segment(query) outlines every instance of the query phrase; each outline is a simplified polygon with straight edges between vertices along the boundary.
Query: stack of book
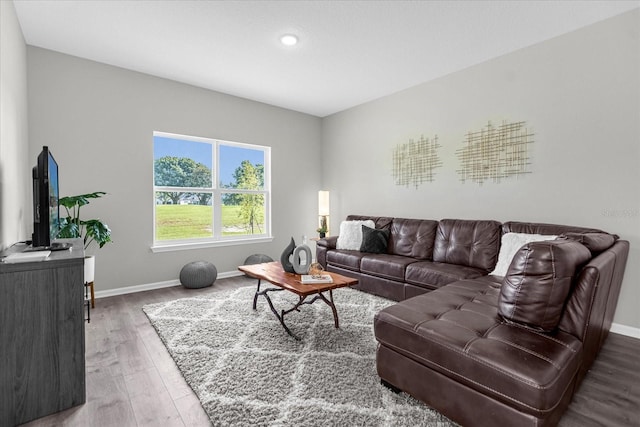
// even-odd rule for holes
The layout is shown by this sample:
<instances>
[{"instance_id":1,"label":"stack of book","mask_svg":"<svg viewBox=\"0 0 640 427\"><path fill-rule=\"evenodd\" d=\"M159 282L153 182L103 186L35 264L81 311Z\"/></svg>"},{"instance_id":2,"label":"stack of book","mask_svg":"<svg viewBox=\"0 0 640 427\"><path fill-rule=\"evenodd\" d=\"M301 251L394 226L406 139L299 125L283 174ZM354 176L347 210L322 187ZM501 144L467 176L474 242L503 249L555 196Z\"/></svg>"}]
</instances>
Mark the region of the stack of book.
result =
<instances>
[{"instance_id":1,"label":"stack of book","mask_svg":"<svg viewBox=\"0 0 640 427\"><path fill-rule=\"evenodd\" d=\"M327 274L322 274L324 275L315 275L317 276L309 275L301 275L301 283L306 284L313 284L332 283L333 281L331 276Z\"/></svg>"}]
</instances>

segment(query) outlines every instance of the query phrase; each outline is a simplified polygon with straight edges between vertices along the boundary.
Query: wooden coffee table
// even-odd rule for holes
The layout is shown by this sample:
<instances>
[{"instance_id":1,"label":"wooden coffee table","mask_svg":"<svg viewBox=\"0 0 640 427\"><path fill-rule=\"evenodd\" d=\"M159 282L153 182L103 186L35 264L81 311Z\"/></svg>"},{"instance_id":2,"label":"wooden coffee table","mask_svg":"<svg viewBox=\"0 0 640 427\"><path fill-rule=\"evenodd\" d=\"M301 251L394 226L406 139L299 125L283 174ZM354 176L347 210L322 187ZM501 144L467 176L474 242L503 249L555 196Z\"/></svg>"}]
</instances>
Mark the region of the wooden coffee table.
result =
<instances>
[{"instance_id":1,"label":"wooden coffee table","mask_svg":"<svg viewBox=\"0 0 640 427\"><path fill-rule=\"evenodd\" d=\"M339 327L337 310L333 300L332 290L339 288L357 284L357 280L331 272L323 272L323 274L328 274L332 277L333 283L315 284L301 284L301 275L285 272L279 261L267 263L239 266L238 269L251 277L257 278L258 282L256 291L253 302L253 309L256 310L257 299L260 295L264 296L271 310L278 319L288 334L297 339L284 322L284 316L293 311L299 311L299 307L304 304L312 304L317 300L321 300L331 307L333 313L335 328ZM287 310L281 310L280 314L274 307L268 292L287 290L299 296L299 301L291 308ZM262 280L266 281L278 287L276 288L268 288L261 291L260 290ZM329 299L324 295L325 291L329 293ZM311 296L314 296L309 300L306 299Z\"/></svg>"}]
</instances>

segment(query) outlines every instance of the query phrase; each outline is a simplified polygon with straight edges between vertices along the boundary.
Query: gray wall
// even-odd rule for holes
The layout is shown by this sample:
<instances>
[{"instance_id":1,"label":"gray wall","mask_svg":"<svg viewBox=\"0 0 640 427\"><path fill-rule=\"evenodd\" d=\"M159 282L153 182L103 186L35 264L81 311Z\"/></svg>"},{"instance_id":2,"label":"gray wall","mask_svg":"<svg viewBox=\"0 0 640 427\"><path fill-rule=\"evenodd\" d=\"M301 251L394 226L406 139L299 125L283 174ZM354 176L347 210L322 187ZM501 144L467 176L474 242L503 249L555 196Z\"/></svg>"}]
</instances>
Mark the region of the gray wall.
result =
<instances>
[{"instance_id":1,"label":"gray wall","mask_svg":"<svg viewBox=\"0 0 640 427\"><path fill-rule=\"evenodd\" d=\"M618 234L631 242L631 253L614 322L640 328L640 191L640 104L640 10L631 12L401 92L328 117L323 120L323 187L332 191L332 230L338 230L340 220L348 214L365 214L425 218L460 218L535 221L596 227ZM462 144L468 131L481 129L490 120L498 124L503 121L526 121L535 134L531 150L531 174L499 183L486 182L481 186L472 182L461 183L456 171L459 167L456 151ZM443 164L434 181L415 188L394 185L391 160L394 146L422 136L439 135Z\"/></svg>"},{"instance_id":2,"label":"gray wall","mask_svg":"<svg viewBox=\"0 0 640 427\"><path fill-rule=\"evenodd\" d=\"M374 214L424 218L486 218L575 224L605 229L631 241L631 252L615 322L640 329L639 302L640 197L638 193L640 149L640 43L638 10L320 120L316 118L36 48L28 48L29 114L29 153L20 154L26 145L24 45L11 3L2 2L2 69L0 163L0 237L2 246L27 237L31 230L29 166L42 145L50 144L61 166L63 195L103 189L111 194L90 206L87 213L100 216L112 226L116 243L100 251L95 283L98 291L176 279L180 267L190 259L213 259L221 272L232 271L249 253L260 252L276 257L290 236L312 235L315 227L316 192L320 187L332 190L332 230L338 230L340 219L350 213ZM150 253L152 205L152 130L181 133L273 146L273 227L276 240L270 244L156 254ZM455 171L459 166L455 152L461 145L466 132L503 120L526 120L535 133L530 175L498 183L460 183ZM433 183L407 188L394 185L390 161L394 146L421 136L439 135L444 164ZM322 170L315 160L322 151Z\"/></svg>"},{"instance_id":3,"label":"gray wall","mask_svg":"<svg viewBox=\"0 0 640 427\"><path fill-rule=\"evenodd\" d=\"M27 159L28 141L27 96L27 62L26 47L14 8L13 2L0 1L0 251L17 241L26 239L27 233L31 233L31 214L29 209L31 197L31 183L27 178L31 176L30 167Z\"/></svg>"},{"instance_id":4,"label":"gray wall","mask_svg":"<svg viewBox=\"0 0 640 427\"><path fill-rule=\"evenodd\" d=\"M315 160L320 152L320 118L303 114L38 48L28 47L29 111L31 158L35 158L42 145L49 145L59 164L61 195L70 195L105 190L109 195L87 206L83 216L99 217L112 227L114 243L96 252L96 291L169 281L177 278L181 267L189 261L202 259L213 261L219 273L237 272L237 267L252 253L265 253L277 259L292 235L298 243L302 234L313 235L317 220L317 193L321 179L320 166ZM158 253L151 253L153 210L153 130L272 146L272 221L274 241L269 243Z\"/></svg>"}]
</instances>

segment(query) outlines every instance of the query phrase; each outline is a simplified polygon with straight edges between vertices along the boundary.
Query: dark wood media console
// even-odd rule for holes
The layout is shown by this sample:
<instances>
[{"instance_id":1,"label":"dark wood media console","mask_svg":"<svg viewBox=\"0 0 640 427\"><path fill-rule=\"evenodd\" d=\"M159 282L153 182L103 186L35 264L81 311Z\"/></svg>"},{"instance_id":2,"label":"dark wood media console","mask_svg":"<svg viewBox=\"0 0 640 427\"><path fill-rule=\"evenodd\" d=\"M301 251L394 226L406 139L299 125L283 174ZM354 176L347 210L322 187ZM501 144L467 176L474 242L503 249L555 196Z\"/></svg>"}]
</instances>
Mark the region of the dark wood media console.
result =
<instances>
[{"instance_id":1,"label":"dark wood media console","mask_svg":"<svg viewBox=\"0 0 640 427\"><path fill-rule=\"evenodd\" d=\"M84 403L86 399L85 384L84 273L84 251L81 239L74 239L72 250L53 251L45 261L0 264L0 426L11 426L19 424ZM15 245L0 255L21 251L25 246Z\"/></svg>"}]
</instances>

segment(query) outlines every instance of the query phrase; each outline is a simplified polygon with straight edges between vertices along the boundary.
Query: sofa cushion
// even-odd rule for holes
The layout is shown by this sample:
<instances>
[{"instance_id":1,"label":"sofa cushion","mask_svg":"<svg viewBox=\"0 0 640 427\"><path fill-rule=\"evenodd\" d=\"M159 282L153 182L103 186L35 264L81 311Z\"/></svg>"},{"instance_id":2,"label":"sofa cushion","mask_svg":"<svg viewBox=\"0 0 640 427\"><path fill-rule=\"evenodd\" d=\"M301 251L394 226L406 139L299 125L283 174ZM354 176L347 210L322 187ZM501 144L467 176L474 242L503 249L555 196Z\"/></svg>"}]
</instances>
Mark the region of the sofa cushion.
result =
<instances>
[{"instance_id":1,"label":"sofa cushion","mask_svg":"<svg viewBox=\"0 0 640 427\"><path fill-rule=\"evenodd\" d=\"M577 241L562 239L542 242L531 242L522 247L515 255L503 282L498 303L498 311L504 318L514 322L518 322L545 331L551 331L557 327L559 321L577 269L589 260L591 255L588 249Z\"/></svg>"},{"instance_id":2,"label":"sofa cushion","mask_svg":"<svg viewBox=\"0 0 640 427\"><path fill-rule=\"evenodd\" d=\"M529 234L525 233L515 233L511 232L502 235L498 260L494 269L490 274L498 276L505 276L513 258L520 248L527 243L535 241L555 240L558 236L554 235Z\"/></svg>"},{"instance_id":3,"label":"sofa cushion","mask_svg":"<svg viewBox=\"0 0 640 427\"><path fill-rule=\"evenodd\" d=\"M375 335L380 344L471 388L527 413L547 412L558 405L567 388L573 386L572 381L581 360L581 343L576 337L559 331L553 336L520 326L503 322L497 311L497 302L500 291L500 284L494 277L485 277L453 283L431 292L411 298L381 310L375 317L374 324Z\"/></svg>"},{"instance_id":4,"label":"sofa cushion","mask_svg":"<svg viewBox=\"0 0 640 427\"><path fill-rule=\"evenodd\" d=\"M349 270L356 271L360 271L360 266L361 260L366 254L366 253L354 251L347 251L333 250L327 252L326 261L328 265L333 265Z\"/></svg>"},{"instance_id":5,"label":"sofa cushion","mask_svg":"<svg viewBox=\"0 0 640 427\"><path fill-rule=\"evenodd\" d=\"M355 220L353 221L342 221L340 225L340 230L336 245L336 248L342 250L360 250L362 242L362 230L361 226L364 225L374 229L375 225L372 220Z\"/></svg>"},{"instance_id":6,"label":"sofa cushion","mask_svg":"<svg viewBox=\"0 0 640 427\"><path fill-rule=\"evenodd\" d=\"M532 234L555 235L559 235L571 232L578 233L604 232L601 230L590 228L567 225L563 225L543 223L536 223L512 221L508 221L502 224L503 233L511 232Z\"/></svg>"},{"instance_id":7,"label":"sofa cushion","mask_svg":"<svg viewBox=\"0 0 640 427\"><path fill-rule=\"evenodd\" d=\"M411 264L407 266L405 274L405 282L422 286L432 290L453 282L464 279L476 278L485 275L486 271L477 268L429 261L419 261Z\"/></svg>"},{"instance_id":8,"label":"sofa cushion","mask_svg":"<svg viewBox=\"0 0 640 427\"><path fill-rule=\"evenodd\" d=\"M593 255L599 254L613 245L616 240L616 236L606 233L581 233L567 232L560 237L562 237L577 241L587 247Z\"/></svg>"},{"instance_id":9,"label":"sofa cushion","mask_svg":"<svg viewBox=\"0 0 640 427\"><path fill-rule=\"evenodd\" d=\"M416 259L408 257L388 254L364 254L360 264L360 272L384 278L402 282L405 277L405 270L408 265L416 261Z\"/></svg>"},{"instance_id":10,"label":"sofa cushion","mask_svg":"<svg viewBox=\"0 0 640 427\"><path fill-rule=\"evenodd\" d=\"M360 252L377 253L387 253L388 241L390 232L388 229L378 230L362 225L362 233L363 237Z\"/></svg>"},{"instance_id":11,"label":"sofa cushion","mask_svg":"<svg viewBox=\"0 0 640 427\"><path fill-rule=\"evenodd\" d=\"M433 256L433 252L436 229L438 225L438 221L428 220L410 219L394 218L391 225L391 232L389 244L389 253L424 260L431 260Z\"/></svg>"},{"instance_id":12,"label":"sofa cushion","mask_svg":"<svg viewBox=\"0 0 640 427\"><path fill-rule=\"evenodd\" d=\"M442 219L439 223L437 229L433 257L433 261L479 268L488 272L492 270L496 263L500 244L501 226L499 222L491 220L480 220L476 221L470 220Z\"/></svg>"}]
</instances>

